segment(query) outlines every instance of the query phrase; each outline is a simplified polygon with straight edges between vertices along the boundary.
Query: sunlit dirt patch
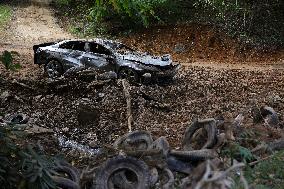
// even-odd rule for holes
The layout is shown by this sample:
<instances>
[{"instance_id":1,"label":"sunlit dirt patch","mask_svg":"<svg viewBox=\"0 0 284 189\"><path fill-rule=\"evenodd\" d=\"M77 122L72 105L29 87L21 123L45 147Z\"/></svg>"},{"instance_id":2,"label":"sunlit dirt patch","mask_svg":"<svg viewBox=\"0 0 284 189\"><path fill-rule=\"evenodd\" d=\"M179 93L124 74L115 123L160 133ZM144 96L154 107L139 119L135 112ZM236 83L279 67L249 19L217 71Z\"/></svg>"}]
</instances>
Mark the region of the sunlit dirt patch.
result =
<instances>
[{"instance_id":1,"label":"sunlit dirt patch","mask_svg":"<svg viewBox=\"0 0 284 189\"><path fill-rule=\"evenodd\" d=\"M266 62L271 61L276 62L284 58L284 54L283 50L272 50L272 48L264 50L254 48L250 45L244 44L241 45L239 41L229 37L225 34L217 29L215 29L210 26L193 24L187 25L172 25L151 27L126 37L121 37L121 40L129 45L142 51L147 51L151 53L162 54L172 54L175 60L184 63L188 63L198 61L203 61L208 60L220 62L230 62L234 63L241 62Z\"/></svg>"}]
</instances>

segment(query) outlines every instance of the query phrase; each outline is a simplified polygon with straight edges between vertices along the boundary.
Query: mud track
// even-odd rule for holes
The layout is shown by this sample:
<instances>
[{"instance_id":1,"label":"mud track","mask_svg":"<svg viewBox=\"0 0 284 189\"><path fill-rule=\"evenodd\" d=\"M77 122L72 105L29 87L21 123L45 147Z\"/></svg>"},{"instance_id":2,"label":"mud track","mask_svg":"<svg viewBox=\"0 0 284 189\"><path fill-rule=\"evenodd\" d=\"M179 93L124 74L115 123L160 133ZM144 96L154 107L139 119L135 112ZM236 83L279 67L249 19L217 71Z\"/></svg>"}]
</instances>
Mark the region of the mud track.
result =
<instances>
[{"instance_id":1,"label":"mud track","mask_svg":"<svg viewBox=\"0 0 284 189\"><path fill-rule=\"evenodd\" d=\"M0 33L0 53L5 50L11 51L15 51L19 53L19 57L16 57L16 61L22 65L21 72L13 73L13 77L33 78L34 76L42 74L42 70L33 64L33 51L32 49L33 45L45 42L60 40L65 39L72 38L72 35L64 31L59 25L53 14L53 10L48 6L49 0L31 0L27 1L20 1L17 3L12 4L13 10L13 14L12 19L9 25L5 28L4 32ZM9 73L5 73L1 64L0 67L0 71L7 76L12 74Z\"/></svg>"}]
</instances>

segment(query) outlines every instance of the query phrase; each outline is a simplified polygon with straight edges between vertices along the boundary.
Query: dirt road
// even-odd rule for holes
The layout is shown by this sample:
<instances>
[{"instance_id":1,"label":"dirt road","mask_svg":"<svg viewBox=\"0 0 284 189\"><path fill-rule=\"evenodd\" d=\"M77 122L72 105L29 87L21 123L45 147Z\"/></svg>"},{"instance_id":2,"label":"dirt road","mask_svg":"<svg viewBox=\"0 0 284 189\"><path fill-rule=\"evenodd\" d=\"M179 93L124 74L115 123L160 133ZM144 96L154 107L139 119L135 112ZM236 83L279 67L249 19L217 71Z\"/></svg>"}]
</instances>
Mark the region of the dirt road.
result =
<instances>
[{"instance_id":1,"label":"dirt road","mask_svg":"<svg viewBox=\"0 0 284 189\"><path fill-rule=\"evenodd\" d=\"M72 35L64 31L58 24L56 20L53 15L53 11L48 7L48 0L33 0L26 3L22 3L14 7L14 12L12 20L10 24L6 29L4 33L0 34L0 43L2 48L21 50L29 49L35 44L44 42L70 38L72 37Z\"/></svg>"},{"instance_id":2,"label":"dirt road","mask_svg":"<svg viewBox=\"0 0 284 189\"><path fill-rule=\"evenodd\" d=\"M11 76L16 77L32 78L35 76L39 76L42 74L42 70L37 66L33 64L33 51L32 49L33 45L45 42L57 40L66 39L72 38L72 35L66 32L60 27L55 18L51 9L48 5L50 0L32 0L27 2L22 2L13 6L13 14L12 19L9 25L5 28L4 32L0 33L0 52L6 50L11 51L15 51L19 53L19 57L16 57L16 62L20 63L22 67L21 71L14 73L4 73ZM0 64L0 72L5 72L2 65L2 68Z\"/></svg>"}]
</instances>

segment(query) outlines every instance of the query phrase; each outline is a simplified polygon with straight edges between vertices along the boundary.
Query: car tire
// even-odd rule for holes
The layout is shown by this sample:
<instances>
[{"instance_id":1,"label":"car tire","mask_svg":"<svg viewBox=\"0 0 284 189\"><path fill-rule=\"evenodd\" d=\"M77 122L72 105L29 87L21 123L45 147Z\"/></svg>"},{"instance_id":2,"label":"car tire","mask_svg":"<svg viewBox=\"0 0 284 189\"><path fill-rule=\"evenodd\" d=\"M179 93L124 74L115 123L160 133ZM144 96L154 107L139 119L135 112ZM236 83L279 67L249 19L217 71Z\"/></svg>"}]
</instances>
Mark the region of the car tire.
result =
<instances>
[{"instance_id":1,"label":"car tire","mask_svg":"<svg viewBox=\"0 0 284 189\"><path fill-rule=\"evenodd\" d=\"M113 158L106 161L98 170L95 175L93 183L92 189L98 189L119 188L143 189L149 189L151 181L150 178L150 171L148 165L144 161L131 157L117 156ZM116 176L119 179L115 179ZM120 172L121 174L123 176L120 176Z\"/></svg>"},{"instance_id":2,"label":"car tire","mask_svg":"<svg viewBox=\"0 0 284 189\"><path fill-rule=\"evenodd\" d=\"M56 60L52 60L48 62L45 66L45 71L48 77L51 78L55 78L60 77L63 73L63 68L61 63Z\"/></svg>"},{"instance_id":3,"label":"car tire","mask_svg":"<svg viewBox=\"0 0 284 189\"><path fill-rule=\"evenodd\" d=\"M136 71L130 68L121 68L118 75L119 79L126 79L130 82L132 83L135 82L139 82L139 77Z\"/></svg>"}]
</instances>

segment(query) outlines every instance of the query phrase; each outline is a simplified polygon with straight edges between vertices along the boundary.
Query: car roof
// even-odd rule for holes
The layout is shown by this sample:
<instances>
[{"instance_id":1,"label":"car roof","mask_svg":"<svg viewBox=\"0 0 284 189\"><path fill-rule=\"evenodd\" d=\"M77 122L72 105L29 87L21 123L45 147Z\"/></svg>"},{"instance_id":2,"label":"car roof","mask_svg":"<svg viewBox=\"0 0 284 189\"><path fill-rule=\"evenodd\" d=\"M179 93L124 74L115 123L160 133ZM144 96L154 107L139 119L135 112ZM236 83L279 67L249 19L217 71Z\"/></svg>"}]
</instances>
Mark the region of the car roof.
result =
<instances>
[{"instance_id":1,"label":"car roof","mask_svg":"<svg viewBox=\"0 0 284 189\"><path fill-rule=\"evenodd\" d=\"M77 42L75 41L80 42L94 42L98 44L102 45L109 48L115 48L120 45L123 43L121 43L116 41L105 39L97 38L93 38L95 39L76 39L64 40L58 43L61 44L72 41Z\"/></svg>"}]
</instances>

